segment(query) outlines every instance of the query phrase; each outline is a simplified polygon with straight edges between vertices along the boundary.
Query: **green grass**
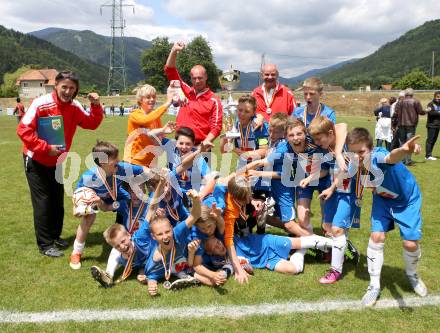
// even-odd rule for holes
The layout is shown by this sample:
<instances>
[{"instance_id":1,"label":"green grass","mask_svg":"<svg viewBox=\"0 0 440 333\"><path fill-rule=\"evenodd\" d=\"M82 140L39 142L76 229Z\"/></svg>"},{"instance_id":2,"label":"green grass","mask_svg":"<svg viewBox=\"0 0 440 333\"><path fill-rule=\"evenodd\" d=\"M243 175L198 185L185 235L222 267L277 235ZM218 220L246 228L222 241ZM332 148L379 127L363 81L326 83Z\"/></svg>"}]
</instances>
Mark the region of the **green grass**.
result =
<instances>
[{"instance_id":1,"label":"green grass","mask_svg":"<svg viewBox=\"0 0 440 333\"><path fill-rule=\"evenodd\" d=\"M90 276L89 269L92 265L105 266L110 248L104 243L102 231L114 221L114 215L110 213L100 213L87 240L83 268L78 271L71 270L68 265L69 247L64 258L54 259L41 256L37 250L34 233L31 202L22 164L21 144L15 133L16 121L14 117L0 117L0 155L2 159L0 178L0 192L2 231L0 237L0 270L3 274L0 284L0 311L50 311L78 309L150 308L157 307L189 307L196 305L258 304L265 302L282 302L294 300L315 301L330 299L360 299L369 283L365 255L369 232L369 216L371 208L371 193L367 192L362 217L361 230L351 230L350 237L363 255L359 264L355 267L350 263L346 263L344 277L337 285L321 286L317 281L329 266L310 259L306 260L305 273L298 276L287 276L259 269L248 285L242 286L231 280L221 289L203 287L171 293L161 290L161 296L154 298L149 297L146 288L140 285L133 279L109 290L101 289ZM414 309L354 312L313 313L260 317L250 317L238 320L213 319L184 321L180 320L159 320L147 322L127 322L62 323L47 325L0 325L0 331L42 331L47 332L104 330L108 331L139 330L171 331L178 327L183 331L199 331L206 327L210 330L229 331L261 331L269 328L276 331L285 331L293 327L305 330L363 330L376 331L383 327L388 331L397 331L401 329L433 331L438 327L438 306ZM423 256L420 266L420 273L428 287L430 294L440 294L438 257L437 252L440 242L437 236L439 204L436 184L440 162L424 162L424 155L415 157L416 165L410 169L415 174L423 194L423 231L422 248ZM382 272L383 298L391 298L412 295L409 283L404 276L401 243L398 231L389 233L385 247L385 264ZM82 158L88 154L97 138L108 140L118 145L122 151L126 133L126 118L106 118L97 132L78 129L71 151L77 151ZM72 216L71 198L66 197L63 236L72 245L79 220ZM347 121L351 127L363 126L373 130L375 122L361 117L339 117L339 121ZM319 212L315 199L313 209L315 214L312 220L315 228L319 227ZM423 147L426 134L424 123L420 123L418 129ZM440 155L439 142L434 151L435 157ZM86 168L82 162L81 172Z\"/></svg>"}]
</instances>

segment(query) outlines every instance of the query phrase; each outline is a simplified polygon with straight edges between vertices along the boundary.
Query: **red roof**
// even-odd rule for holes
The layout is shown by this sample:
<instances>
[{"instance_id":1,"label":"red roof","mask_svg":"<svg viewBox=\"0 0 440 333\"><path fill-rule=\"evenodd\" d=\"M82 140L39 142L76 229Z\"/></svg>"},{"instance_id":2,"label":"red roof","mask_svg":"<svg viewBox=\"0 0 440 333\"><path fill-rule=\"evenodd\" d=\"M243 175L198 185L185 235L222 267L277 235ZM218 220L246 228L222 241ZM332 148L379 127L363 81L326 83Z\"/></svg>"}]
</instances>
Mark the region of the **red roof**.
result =
<instances>
[{"instance_id":1,"label":"red roof","mask_svg":"<svg viewBox=\"0 0 440 333\"><path fill-rule=\"evenodd\" d=\"M36 70L30 70L24 73L19 77L17 81L17 85L19 85L21 81L44 81L46 86L47 85L55 85L55 78L58 73L58 71L54 69L42 69L38 70L34 69Z\"/></svg>"}]
</instances>

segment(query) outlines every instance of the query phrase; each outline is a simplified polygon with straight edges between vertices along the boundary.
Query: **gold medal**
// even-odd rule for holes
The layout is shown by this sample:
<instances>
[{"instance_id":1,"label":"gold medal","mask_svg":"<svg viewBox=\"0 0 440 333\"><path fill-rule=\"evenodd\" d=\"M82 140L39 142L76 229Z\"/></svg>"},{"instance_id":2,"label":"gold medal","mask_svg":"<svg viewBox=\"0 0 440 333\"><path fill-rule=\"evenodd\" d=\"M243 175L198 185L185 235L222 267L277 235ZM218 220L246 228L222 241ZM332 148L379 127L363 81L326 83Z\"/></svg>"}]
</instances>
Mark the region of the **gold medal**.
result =
<instances>
[{"instance_id":1,"label":"gold medal","mask_svg":"<svg viewBox=\"0 0 440 333\"><path fill-rule=\"evenodd\" d=\"M362 207L363 202L362 199L359 198L355 200L355 205L358 207Z\"/></svg>"}]
</instances>

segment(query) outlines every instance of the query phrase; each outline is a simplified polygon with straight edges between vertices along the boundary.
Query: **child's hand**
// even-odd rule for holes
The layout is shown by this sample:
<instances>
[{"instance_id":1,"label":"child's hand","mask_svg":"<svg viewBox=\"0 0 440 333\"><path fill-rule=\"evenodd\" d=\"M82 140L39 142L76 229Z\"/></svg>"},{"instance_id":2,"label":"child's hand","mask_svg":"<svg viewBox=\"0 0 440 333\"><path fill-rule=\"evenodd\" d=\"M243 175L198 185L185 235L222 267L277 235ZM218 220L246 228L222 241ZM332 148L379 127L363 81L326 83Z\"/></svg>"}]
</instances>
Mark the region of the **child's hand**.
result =
<instances>
[{"instance_id":1,"label":"child's hand","mask_svg":"<svg viewBox=\"0 0 440 333\"><path fill-rule=\"evenodd\" d=\"M214 276L213 281L215 284L215 285L219 286L225 284L227 280L227 277L225 277L226 273L225 271L217 271Z\"/></svg>"},{"instance_id":2,"label":"child's hand","mask_svg":"<svg viewBox=\"0 0 440 333\"><path fill-rule=\"evenodd\" d=\"M244 271L244 269L240 267L240 269L239 270L235 272L235 279L238 283L242 284L244 283L248 283L249 278L249 274L248 273Z\"/></svg>"},{"instance_id":3,"label":"child's hand","mask_svg":"<svg viewBox=\"0 0 440 333\"><path fill-rule=\"evenodd\" d=\"M222 210L216 206L216 203L213 203L211 208L210 215L212 217L215 219L221 218L222 216Z\"/></svg>"},{"instance_id":4,"label":"child's hand","mask_svg":"<svg viewBox=\"0 0 440 333\"><path fill-rule=\"evenodd\" d=\"M166 216L166 212L164 208L158 208L156 211L156 217L164 217Z\"/></svg>"},{"instance_id":5,"label":"child's hand","mask_svg":"<svg viewBox=\"0 0 440 333\"><path fill-rule=\"evenodd\" d=\"M168 121L162 129L164 134L170 134L174 132L176 127L176 123L172 121Z\"/></svg>"},{"instance_id":6,"label":"child's hand","mask_svg":"<svg viewBox=\"0 0 440 333\"><path fill-rule=\"evenodd\" d=\"M417 154L421 152L421 146L415 142L420 138L420 135L416 135L403 144L400 149L404 152L408 154L416 153Z\"/></svg>"},{"instance_id":7,"label":"child's hand","mask_svg":"<svg viewBox=\"0 0 440 333\"><path fill-rule=\"evenodd\" d=\"M158 294L158 290L157 281L153 280L148 280L148 291L151 296L156 296Z\"/></svg>"},{"instance_id":8,"label":"child's hand","mask_svg":"<svg viewBox=\"0 0 440 333\"><path fill-rule=\"evenodd\" d=\"M334 191L334 188L332 187L330 187L325 190L321 192L322 193L318 195L318 198L321 199L325 200L325 201L329 199L332 195Z\"/></svg>"},{"instance_id":9,"label":"child's hand","mask_svg":"<svg viewBox=\"0 0 440 333\"><path fill-rule=\"evenodd\" d=\"M187 195L190 199L194 201L195 200L199 198L199 196L198 192L193 189L189 189L191 190L188 190Z\"/></svg>"},{"instance_id":10,"label":"child's hand","mask_svg":"<svg viewBox=\"0 0 440 333\"><path fill-rule=\"evenodd\" d=\"M200 242L201 243L200 239L196 239L194 240L189 243L188 244L188 251L191 253L195 253L200 246Z\"/></svg>"},{"instance_id":11,"label":"child's hand","mask_svg":"<svg viewBox=\"0 0 440 333\"><path fill-rule=\"evenodd\" d=\"M299 183L299 185L301 188L305 188L309 185L310 181L309 177L302 179Z\"/></svg>"}]
</instances>

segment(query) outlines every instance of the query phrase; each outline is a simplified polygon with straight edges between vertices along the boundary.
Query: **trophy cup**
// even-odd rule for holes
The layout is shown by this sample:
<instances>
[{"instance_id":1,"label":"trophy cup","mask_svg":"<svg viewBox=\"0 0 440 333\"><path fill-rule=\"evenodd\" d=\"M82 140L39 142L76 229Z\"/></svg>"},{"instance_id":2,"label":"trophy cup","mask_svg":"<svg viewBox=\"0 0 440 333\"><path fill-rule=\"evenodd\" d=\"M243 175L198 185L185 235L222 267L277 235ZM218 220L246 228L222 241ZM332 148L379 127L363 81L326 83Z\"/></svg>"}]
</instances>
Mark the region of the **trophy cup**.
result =
<instances>
[{"instance_id":1,"label":"trophy cup","mask_svg":"<svg viewBox=\"0 0 440 333\"><path fill-rule=\"evenodd\" d=\"M238 103L233 99L232 92L238 85L240 81L240 71L232 69L231 65L231 69L224 71L219 78L220 83L222 88L228 90L228 97L226 101L223 101L223 108L226 112L226 123L227 129L226 134L226 138L231 139L240 137L240 134L238 130L235 125L237 118L237 107Z\"/></svg>"}]
</instances>

